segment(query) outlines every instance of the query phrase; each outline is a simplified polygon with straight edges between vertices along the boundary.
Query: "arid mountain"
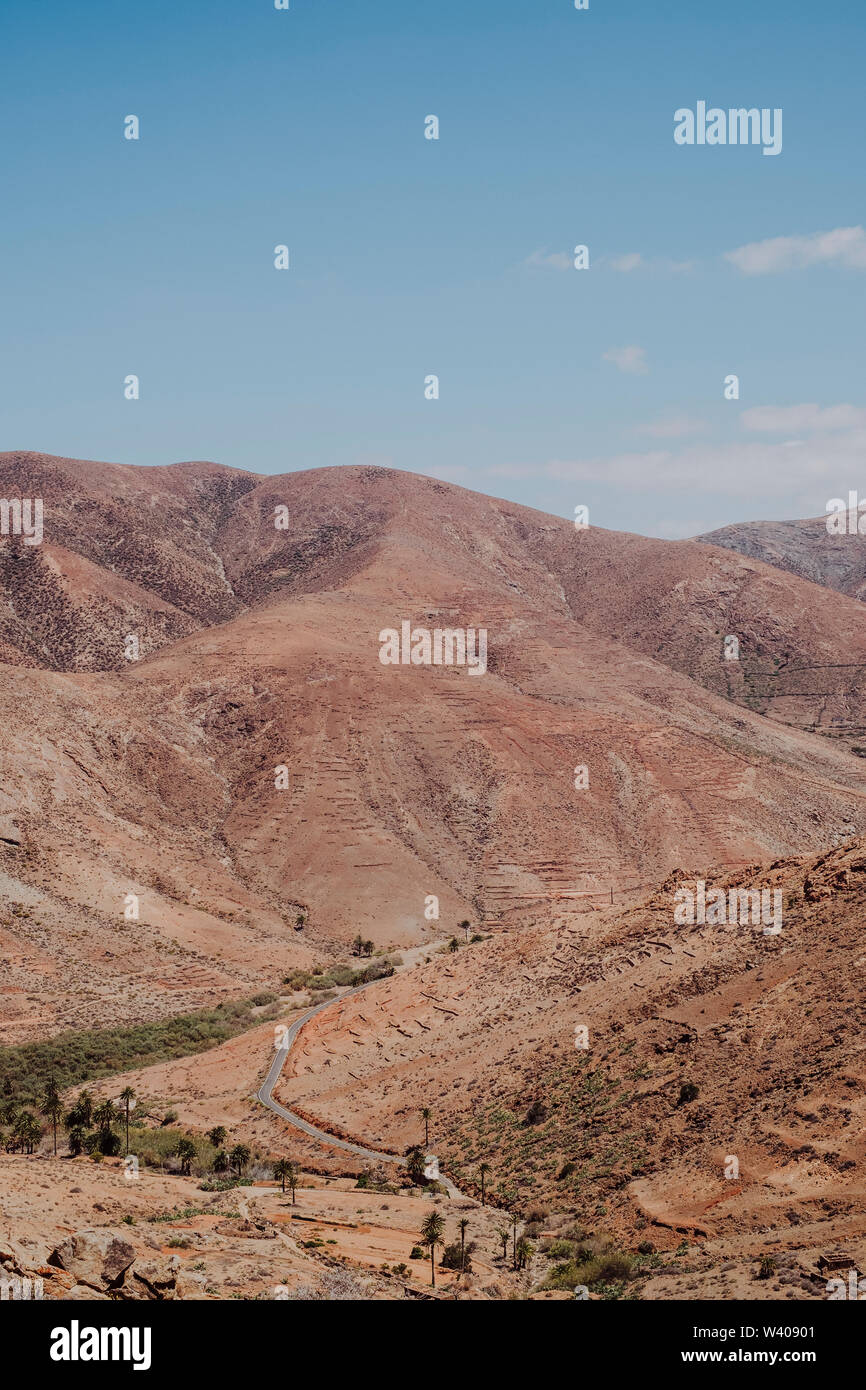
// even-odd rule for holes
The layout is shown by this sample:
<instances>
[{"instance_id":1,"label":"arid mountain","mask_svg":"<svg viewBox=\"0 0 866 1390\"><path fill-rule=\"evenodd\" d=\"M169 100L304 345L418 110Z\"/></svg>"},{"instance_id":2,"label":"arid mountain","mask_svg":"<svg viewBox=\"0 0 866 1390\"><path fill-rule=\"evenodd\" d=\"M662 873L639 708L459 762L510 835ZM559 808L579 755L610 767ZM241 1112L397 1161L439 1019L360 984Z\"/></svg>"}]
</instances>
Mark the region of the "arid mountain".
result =
<instances>
[{"instance_id":1,"label":"arid mountain","mask_svg":"<svg viewBox=\"0 0 866 1390\"><path fill-rule=\"evenodd\" d=\"M462 1190L477 1193L480 1163L490 1164L489 1190L501 1205L573 1211L589 1227L601 1224L635 1245L649 1225L655 1242L672 1248L683 1235L705 1241L703 1267L711 1269L724 1258L752 1262L762 1252L854 1242L866 1254L864 1203L866 1069L859 1039L864 1019L862 980L866 926L866 845L861 839L817 859L786 861L707 879L706 890L724 889L728 921L676 923L677 889L696 890L696 872L680 869L643 903L624 913L606 912L572 930L532 930L498 936L383 983L374 996L349 999L310 1022L281 1089L281 1100L339 1134L358 1135L397 1151L414 1140L420 1106L433 1108L437 1148ZM780 891L779 932L730 917L730 889Z\"/></svg>"},{"instance_id":2,"label":"arid mountain","mask_svg":"<svg viewBox=\"0 0 866 1390\"><path fill-rule=\"evenodd\" d=\"M4 494L44 498L44 544L2 539L9 658L1 679L0 814L7 1039L64 1026L173 1012L278 980L284 968L344 949L359 929L379 945L429 942L464 917L487 926L569 923L606 902L629 903L682 862L722 868L827 848L866 828L866 781L841 736L862 716L856 681L797 694L757 688L754 672L864 660L866 616L857 602L723 550L594 530L393 469L345 468L266 478L202 463L138 469L26 455L3 456ZM460 666L382 665L379 631L417 626L486 629L488 668L482 676ZM730 633L740 636L740 662L724 661L721 642ZM140 660L125 659L128 637L138 637ZM439 921L424 916L429 897L439 898ZM129 917L130 894L139 898L139 919Z\"/></svg>"},{"instance_id":3,"label":"arid mountain","mask_svg":"<svg viewBox=\"0 0 866 1390\"><path fill-rule=\"evenodd\" d=\"M718 546L602 532L408 473L358 467L267 477L200 462L153 470L8 454L1 468L4 495L44 499L44 542L0 539L3 609L0 702L0 1043L44 1039L60 1030L153 1020L265 990L269 1017L220 1047L127 1074L158 1127L167 1109L196 1137L219 1121L234 1142L298 1156L328 1187L309 1201L345 1258L369 1270L410 1255L420 1197L356 1197L347 1173L364 1166L312 1135L302 1136L253 1099L273 1056L275 1017L295 1018L300 1002L283 977L294 968L346 957L355 933L404 955L396 974L319 1012L301 1033L278 1084L278 1098L321 1128L392 1154L419 1139L419 1108L433 1108L433 1144L463 1192L477 1196L482 1161L496 1205L544 1211L555 1233L576 1220L634 1253L649 1234L670 1262L642 1284L643 1297L752 1296L755 1264L773 1243L805 1297L822 1242L846 1242L863 1260L863 1062L857 1050L866 881L866 781L856 742L866 648L866 612L856 599ZM91 1170L50 1207L33 1201L32 1155L3 1159L11 1200L0 1233L0 1255L17 1271L50 1257L52 1286L78 1298L104 1287L103 1249L126 1264L127 1296L219 1296L175 1267L153 1268L147 1238L123 1236L123 1216L151 1214L192 1191L165 1179L127 1197L119 1172L103 1182L107 1228L88 1229ZM324 1278L324 1266L284 1231L279 1192L199 1211L189 1239L228 1286L264 1294L276 1279ZM486 631L486 667L381 662L381 632L417 628ZM701 879L709 889L779 891L781 932L737 920L676 920L676 893ZM477 1235L480 1296L500 1297L548 1276L546 1256L524 1275L497 1263L497 1219L468 1200ZM477 940L441 951L465 917ZM675 1253L684 1237L700 1245L681 1274ZM378 1217L372 1232L353 1223L359 1209ZM45 1185L62 1183L65 1160L55 1160ZM115 1075L96 1090L116 1096L125 1079ZM397 1297L379 1275L370 1296ZM728 637L739 639L739 659L724 658ZM263 1265L255 1243L277 1241Z\"/></svg>"},{"instance_id":4,"label":"arid mountain","mask_svg":"<svg viewBox=\"0 0 866 1390\"><path fill-rule=\"evenodd\" d=\"M866 537L855 534L833 535L828 533L826 516L803 520L781 521L756 521L733 524L697 537L700 541L733 550L859 600L866 599Z\"/></svg>"},{"instance_id":5,"label":"arid mountain","mask_svg":"<svg viewBox=\"0 0 866 1390\"><path fill-rule=\"evenodd\" d=\"M861 1268L866 1255L863 1021L862 978L866 924L866 840L856 840L827 854L706 876L702 897L724 903L724 920L676 920L684 893L698 897L699 869L680 868L632 909L604 909L566 927L530 927L503 933L415 962L361 994L338 1000L304 1026L279 1083L279 1101L329 1134L397 1154L421 1139L421 1108L430 1109L430 1144L463 1194L479 1198L481 1165L486 1164L486 1198L494 1209L541 1214L535 1225L560 1237L574 1226L632 1252L654 1250L659 1271L641 1284L640 1298L827 1298L817 1257L843 1248ZM98 1095L115 1095L124 1083L146 1098L170 1096L183 1124L199 1135L217 1120L238 1140L292 1155L318 1174L362 1173L370 1164L305 1136L249 1102L273 1056L272 1025L264 1025L208 1053L117 1077L96 1087ZM773 1258L777 1278L758 1280L760 1261ZM760 912L746 892L767 893ZM345 1239L339 1219L331 1235Z\"/></svg>"}]
</instances>

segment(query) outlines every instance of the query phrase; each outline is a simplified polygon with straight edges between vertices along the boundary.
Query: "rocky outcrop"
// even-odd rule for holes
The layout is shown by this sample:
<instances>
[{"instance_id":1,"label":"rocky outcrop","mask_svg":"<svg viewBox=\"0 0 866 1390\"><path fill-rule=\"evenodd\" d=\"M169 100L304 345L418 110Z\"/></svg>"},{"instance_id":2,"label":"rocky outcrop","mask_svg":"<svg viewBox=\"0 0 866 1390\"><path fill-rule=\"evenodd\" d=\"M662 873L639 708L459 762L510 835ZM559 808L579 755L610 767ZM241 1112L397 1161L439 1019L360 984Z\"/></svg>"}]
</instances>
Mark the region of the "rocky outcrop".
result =
<instances>
[{"instance_id":1,"label":"rocky outcrop","mask_svg":"<svg viewBox=\"0 0 866 1390\"><path fill-rule=\"evenodd\" d=\"M74 1275L78 1282L100 1291L117 1289L123 1283L126 1273L137 1256L134 1247L116 1233L107 1229L76 1232L60 1244L49 1257L49 1263Z\"/></svg>"}]
</instances>

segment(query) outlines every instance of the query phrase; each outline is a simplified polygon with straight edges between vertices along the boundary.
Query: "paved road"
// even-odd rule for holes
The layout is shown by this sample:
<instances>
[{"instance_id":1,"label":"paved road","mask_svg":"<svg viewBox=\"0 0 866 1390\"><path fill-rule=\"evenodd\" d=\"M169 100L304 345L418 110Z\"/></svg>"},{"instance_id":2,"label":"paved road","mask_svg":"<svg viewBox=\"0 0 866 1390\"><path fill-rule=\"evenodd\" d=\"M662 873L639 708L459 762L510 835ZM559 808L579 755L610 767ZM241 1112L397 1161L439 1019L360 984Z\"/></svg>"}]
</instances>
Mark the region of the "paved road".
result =
<instances>
[{"instance_id":1,"label":"paved road","mask_svg":"<svg viewBox=\"0 0 866 1390\"><path fill-rule=\"evenodd\" d=\"M326 1001L308 1010L292 1023L287 1031L284 1045L277 1050L264 1082L257 1093L257 1099L269 1109L312 1138L329 1146L338 1148L378 1162L390 1163L406 1167L406 1158L383 1153L353 1142L341 1139L309 1123L273 1099L272 1092L279 1078L288 1055L302 1027L313 1017L328 1007L368 988L378 981L372 981L347 991L338 1000ZM464 1195L442 1173L439 1180L453 1198Z\"/></svg>"}]
</instances>

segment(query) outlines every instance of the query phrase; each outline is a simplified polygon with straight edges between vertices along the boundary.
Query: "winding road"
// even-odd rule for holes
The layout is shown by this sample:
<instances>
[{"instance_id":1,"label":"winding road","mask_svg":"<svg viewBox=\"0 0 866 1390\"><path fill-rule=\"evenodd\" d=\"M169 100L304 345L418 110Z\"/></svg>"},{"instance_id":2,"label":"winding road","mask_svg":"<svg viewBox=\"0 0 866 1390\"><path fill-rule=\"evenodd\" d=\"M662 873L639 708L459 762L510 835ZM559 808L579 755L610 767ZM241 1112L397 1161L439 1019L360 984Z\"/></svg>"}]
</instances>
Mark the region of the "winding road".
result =
<instances>
[{"instance_id":1,"label":"winding road","mask_svg":"<svg viewBox=\"0 0 866 1390\"><path fill-rule=\"evenodd\" d=\"M302 1027L313 1017L331 1005L369 988L380 981L371 981L346 991L338 1000L326 1001L309 1009L291 1024L287 1030L284 1044L277 1050L266 1077L256 1096L264 1106L304 1133L321 1143L350 1152L375 1162L383 1162L405 1167L407 1162L404 1157L383 1153L335 1136L311 1124L273 1099L272 1092L278 1081L289 1053ZM440 1174L439 1181L447 1191L450 1198L464 1196L444 1174Z\"/></svg>"}]
</instances>

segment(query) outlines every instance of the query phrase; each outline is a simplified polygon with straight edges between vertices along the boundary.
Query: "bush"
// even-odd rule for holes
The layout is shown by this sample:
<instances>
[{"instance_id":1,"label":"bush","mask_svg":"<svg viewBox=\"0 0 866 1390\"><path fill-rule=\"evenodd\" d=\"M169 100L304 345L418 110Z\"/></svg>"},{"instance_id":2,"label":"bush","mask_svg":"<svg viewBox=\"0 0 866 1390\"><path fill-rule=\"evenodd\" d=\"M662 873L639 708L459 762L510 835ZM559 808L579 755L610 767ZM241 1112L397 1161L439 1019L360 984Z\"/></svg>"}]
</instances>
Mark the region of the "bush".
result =
<instances>
[{"instance_id":1,"label":"bush","mask_svg":"<svg viewBox=\"0 0 866 1390\"><path fill-rule=\"evenodd\" d=\"M394 967L386 957L373 961L370 965L354 974L353 983L357 985L392 976L394 972Z\"/></svg>"},{"instance_id":2,"label":"bush","mask_svg":"<svg viewBox=\"0 0 866 1390\"><path fill-rule=\"evenodd\" d=\"M425 1252L423 1248L416 1245L411 1248L409 1259L421 1259L425 1258Z\"/></svg>"},{"instance_id":3,"label":"bush","mask_svg":"<svg viewBox=\"0 0 866 1390\"><path fill-rule=\"evenodd\" d=\"M627 1252L609 1251L583 1260L572 1259L557 1266L548 1275L543 1284L543 1288L572 1290L580 1284L592 1289L605 1284L624 1281L631 1277L634 1261Z\"/></svg>"},{"instance_id":4,"label":"bush","mask_svg":"<svg viewBox=\"0 0 866 1390\"><path fill-rule=\"evenodd\" d=\"M552 1242L547 1252L550 1259L565 1261L572 1259L574 1252L574 1246L572 1242L565 1239L558 1239Z\"/></svg>"},{"instance_id":5,"label":"bush","mask_svg":"<svg viewBox=\"0 0 866 1390\"><path fill-rule=\"evenodd\" d=\"M696 1084L690 1082L681 1084L677 1105L682 1105L687 1104L697 1099L700 1090Z\"/></svg>"},{"instance_id":6,"label":"bush","mask_svg":"<svg viewBox=\"0 0 866 1390\"><path fill-rule=\"evenodd\" d=\"M440 1263L442 1268L458 1271L462 1269L467 1273L472 1273L471 1254L476 1247L475 1242L468 1242L465 1247L465 1261L461 1260L461 1248L459 1240L444 1247Z\"/></svg>"},{"instance_id":7,"label":"bush","mask_svg":"<svg viewBox=\"0 0 866 1390\"><path fill-rule=\"evenodd\" d=\"M160 1021L123 1027L64 1032L44 1041L0 1047L0 1094L13 1093L25 1104L38 1102L42 1097L46 1076L53 1076L60 1090L125 1071L153 1066L157 1063L201 1052L223 1043L246 1029L260 1024L261 1016L251 1014L252 1000L238 1000Z\"/></svg>"},{"instance_id":8,"label":"bush","mask_svg":"<svg viewBox=\"0 0 866 1390\"><path fill-rule=\"evenodd\" d=\"M339 965L331 968L329 974L334 983L339 986L353 985L355 978L355 972L350 966L344 965Z\"/></svg>"},{"instance_id":9,"label":"bush","mask_svg":"<svg viewBox=\"0 0 866 1390\"><path fill-rule=\"evenodd\" d=\"M777 1262L774 1256L770 1255L764 1255L761 1259L759 1267L758 1276L761 1279L768 1279L773 1277L777 1271Z\"/></svg>"}]
</instances>

